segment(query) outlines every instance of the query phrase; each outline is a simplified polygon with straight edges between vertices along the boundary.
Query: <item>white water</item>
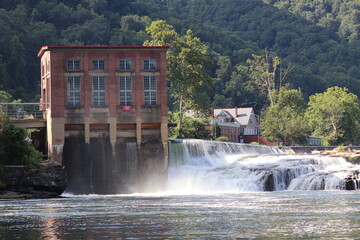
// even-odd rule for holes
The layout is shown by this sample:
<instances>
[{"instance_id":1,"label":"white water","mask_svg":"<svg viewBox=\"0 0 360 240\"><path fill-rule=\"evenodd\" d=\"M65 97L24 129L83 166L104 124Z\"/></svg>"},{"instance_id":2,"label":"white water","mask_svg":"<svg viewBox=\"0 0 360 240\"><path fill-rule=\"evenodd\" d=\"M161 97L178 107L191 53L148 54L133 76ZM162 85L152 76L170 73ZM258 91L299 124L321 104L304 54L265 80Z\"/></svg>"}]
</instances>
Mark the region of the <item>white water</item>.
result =
<instances>
[{"instance_id":1,"label":"white water","mask_svg":"<svg viewBox=\"0 0 360 240\"><path fill-rule=\"evenodd\" d=\"M184 193L219 192L267 191L294 190L341 190L345 189L345 183L344 179L352 173L357 167L345 161L345 159L340 157L332 157L313 155L294 155L286 154L276 147L218 142L186 139L180 142L170 144L170 160L168 178L168 191Z\"/></svg>"}]
</instances>

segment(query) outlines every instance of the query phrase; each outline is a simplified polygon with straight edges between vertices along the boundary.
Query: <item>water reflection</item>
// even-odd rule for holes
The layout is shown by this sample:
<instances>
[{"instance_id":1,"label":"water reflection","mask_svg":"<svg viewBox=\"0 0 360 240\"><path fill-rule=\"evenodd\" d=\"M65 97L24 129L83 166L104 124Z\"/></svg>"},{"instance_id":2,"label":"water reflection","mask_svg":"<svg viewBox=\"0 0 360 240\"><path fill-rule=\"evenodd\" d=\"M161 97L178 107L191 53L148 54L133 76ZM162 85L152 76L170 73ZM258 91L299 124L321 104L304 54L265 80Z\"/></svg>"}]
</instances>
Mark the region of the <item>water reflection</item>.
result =
<instances>
[{"instance_id":1,"label":"water reflection","mask_svg":"<svg viewBox=\"0 0 360 240\"><path fill-rule=\"evenodd\" d=\"M267 192L203 195L161 195L95 196L86 196L53 200L19 201L21 202L9 201L0 202L0 239L122 239L129 238L138 239L151 238L155 239L234 238L258 238L267 239L284 237L301 239L316 238L328 239L341 238L357 238L360 234L360 192L322 191L311 191L304 192L292 191L283 192Z\"/></svg>"},{"instance_id":2,"label":"water reflection","mask_svg":"<svg viewBox=\"0 0 360 240\"><path fill-rule=\"evenodd\" d=\"M40 238L43 239L56 239L59 237L58 234L59 230L56 221L56 219L50 215L48 217L49 213L54 213L54 209L52 205L44 205L43 212L44 212L44 216L41 216L39 220L41 227L39 233L40 231Z\"/></svg>"}]
</instances>

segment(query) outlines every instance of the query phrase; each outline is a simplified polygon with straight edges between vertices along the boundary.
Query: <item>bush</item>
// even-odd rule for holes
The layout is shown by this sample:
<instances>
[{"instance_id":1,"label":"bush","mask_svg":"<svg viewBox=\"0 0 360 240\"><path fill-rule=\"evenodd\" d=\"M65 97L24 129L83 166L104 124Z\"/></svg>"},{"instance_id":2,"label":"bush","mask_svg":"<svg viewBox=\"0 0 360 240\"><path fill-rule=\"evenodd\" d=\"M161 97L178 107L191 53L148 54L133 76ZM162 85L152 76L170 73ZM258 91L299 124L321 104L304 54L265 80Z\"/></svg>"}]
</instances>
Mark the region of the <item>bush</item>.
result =
<instances>
[{"instance_id":1,"label":"bush","mask_svg":"<svg viewBox=\"0 0 360 240\"><path fill-rule=\"evenodd\" d=\"M186 138L207 139L211 139L211 130L207 129L209 125L210 120L207 118L197 118L187 117L183 116L182 128L180 132L179 132L177 127L173 127L169 129L169 137L172 138ZM179 124L179 113L171 113L170 111L169 116L169 122Z\"/></svg>"},{"instance_id":2,"label":"bush","mask_svg":"<svg viewBox=\"0 0 360 240\"><path fill-rule=\"evenodd\" d=\"M226 142L229 141L228 137L224 136L221 136L215 139L217 141L222 141Z\"/></svg>"},{"instance_id":3,"label":"bush","mask_svg":"<svg viewBox=\"0 0 360 240\"><path fill-rule=\"evenodd\" d=\"M9 125L5 126L2 132L0 132L0 165L32 165L37 162L42 160L43 154L36 150L31 143L27 140L28 134L24 128L13 125Z\"/></svg>"},{"instance_id":4,"label":"bush","mask_svg":"<svg viewBox=\"0 0 360 240\"><path fill-rule=\"evenodd\" d=\"M335 149L339 152L345 152L343 153L347 152L350 152L350 149L341 145L339 146Z\"/></svg>"}]
</instances>

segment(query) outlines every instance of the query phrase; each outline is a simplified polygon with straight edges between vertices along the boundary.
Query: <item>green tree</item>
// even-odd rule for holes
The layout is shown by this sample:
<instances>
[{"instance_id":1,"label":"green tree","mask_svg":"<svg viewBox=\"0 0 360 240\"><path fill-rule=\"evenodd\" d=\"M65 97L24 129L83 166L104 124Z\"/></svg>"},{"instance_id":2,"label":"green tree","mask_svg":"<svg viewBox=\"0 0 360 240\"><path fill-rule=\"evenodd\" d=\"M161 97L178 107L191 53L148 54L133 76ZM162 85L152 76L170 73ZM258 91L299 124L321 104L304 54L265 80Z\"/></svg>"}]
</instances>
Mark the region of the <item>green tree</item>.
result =
<instances>
[{"instance_id":1,"label":"green tree","mask_svg":"<svg viewBox=\"0 0 360 240\"><path fill-rule=\"evenodd\" d=\"M4 106L0 106L0 131L2 130L5 125L9 122L9 116L4 113L2 107ZM12 96L8 92L0 90L0 103L8 103L12 101Z\"/></svg>"},{"instance_id":2,"label":"green tree","mask_svg":"<svg viewBox=\"0 0 360 240\"><path fill-rule=\"evenodd\" d=\"M267 101L267 95L259 89L254 81L250 78L248 73L249 71L248 67L240 64L235 67L235 68L231 75L230 81L226 83L225 93L232 99L233 106L241 106L241 105L257 107L262 107ZM225 105L218 107L226 107ZM215 97L214 102L215 103L216 98Z\"/></svg>"},{"instance_id":3,"label":"green tree","mask_svg":"<svg viewBox=\"0 0 360 240\"><path fill-rule=\"evenodd\" d=\"M267 50L265 50L264 56L255 55L255 54L252 55L253 59L248 59L247 62L249 64L249 68L250 76L261 91L266 92L268 96L271 105L275 105L275 100L276 99L272 98L276 96L276 91L282 87L283 83L286 78L288 73L293 69L289 66L283 73L279 72L278 68L281 63L281 59L276 56L271 56Z\"/></svg>"},{"instance_id":4,"label":"green tree","mask_svg":"<svg viewBox=\"0 0 360 240\"><path fill-rule=\"evenodd\" d=\"M8 92L0 90L0 103L7 103L11 102L12 98L11 94L8 93Z\"/></svg>"},{"instance_id":5,"label":"green tree","mask_svg":"<svg viewBox=\"0 0 360 240\"><path fill-rule=\"evenodd\" d=\"M28 136L26 130L23 128L16 126L10 124L4 127L4 128L0 133L0 165L30 165L42 159L42 153L38 152L27 139Z\"/></svg>"},{"instance_id":6,"label":"green tree","mask_svg":"<svg viewBox=\"0 0 360 240\"><path fill-rule=\"evenodd\" d=\"M175 103L179 103L179 112L180 112L178 128L180 133L182 131L183 115L183 110L189 108L196 110L201 110L207 108L209 103L209 97L204 89L208 88L213 84L213 80L209 75L207 69L211 64L210 58L208 54L208 47L201 42L199 38L194 37L191 30L187 30L185 35L181 36L175 31L174 27L161 20L151 22L151 25L145 31L150 35L151 40L143 42L145 46L171 46L167 53L168 67L169 72L168 77L170 81L170 96L175 99Z\"/></svg>"},{"instance_id":7,"label":"green tree","mask_svg":"<svg viewBox=\"0 0 360 240\"><path fill-rule=\"evenodd\" d=\"M299 90L289 89L286 86L281 88L278 93L273 94L274 104L268 108L261 122L262 134L267 140L274 141L287 145L302 145L306 144L307 138L311 133L311 128L304 118L306 104Z\"/></svg>"},{"instance_id":8,"label":"green tree","mask_svg":"<svg viewBox=\"0 0 360 240\"><path fill-rule=\"evenodd\" d=\"M169 137L172 138L186 138L207 139L211 139L212 135L212 131L207 128L210 126L210 119L205 117L197 118L183 116L183 123L182 130L181 132L177 131L173 128L169 128ZM169 112L169 123L174 123L178 124L180 119L180 113L178 112Z\"/></svg>"},{"instance_id":9,"label":"green tree","mask_svg":"<svg viewBox=\"0 0 360 240\"><path fill-rule=\"evenodd\" d=\"M127 15L120 18L120 27L111 38L110 43L113 45L122 45L126 46L131 45L141 45L145 40L149 38L145 31L146 27L150 26L151 20L150 18L146 16L142 17L135 15Z\"/></svg>"},{"instance_id":10,"label":"green tree","mask_svg":"<svg viewBox=\"0 0 360 240\"><path fill-rule=\"evenodd\" d=\"M349 93L347 88L336 87L328 88L326 92L317 94L310 96L309 106L306 113L306 116L314 130L316 135L323 137L324 143L326 145L353 144L360 144L360 110L358 97L355 94Z\"/></svg>"}]
</instances>

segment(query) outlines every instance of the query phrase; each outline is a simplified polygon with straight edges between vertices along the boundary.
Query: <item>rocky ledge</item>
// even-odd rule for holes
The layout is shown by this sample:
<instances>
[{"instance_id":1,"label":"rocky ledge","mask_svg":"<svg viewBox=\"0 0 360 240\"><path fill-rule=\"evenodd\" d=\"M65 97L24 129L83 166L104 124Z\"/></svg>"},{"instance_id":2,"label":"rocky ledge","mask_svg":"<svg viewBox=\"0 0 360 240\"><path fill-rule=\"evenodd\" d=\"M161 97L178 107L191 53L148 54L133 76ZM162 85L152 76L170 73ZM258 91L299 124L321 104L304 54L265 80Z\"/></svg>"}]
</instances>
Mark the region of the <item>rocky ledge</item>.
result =
<instances>
[{"instance_id":1,"label":"rocky ledge","mask_svg":"<svg viewBox=\"0 0 360 240\"><path fill-rule=\"evenodd\" d=\"M346 160L354 164L360 164L360 150L351 148L352 147L338 147L331 150L324 150L316 151L312 151L312 154L329 155L327 156L342 157L346 159Z\"/></svg>"},{"instance_id":2,"label":"rocky ledge","mask_svg":"<svg viewBox=\"0 0 360 240\"><path fill-rule=\"evenodd\" d=\"M23 166L1 166L0 173L0 199L29 199L54 198L59 197L64 192L66 185L66 181L65 172L63 166L47 162L43 162L34 168L30 168Z\"/></svg>"}]
</instances>

